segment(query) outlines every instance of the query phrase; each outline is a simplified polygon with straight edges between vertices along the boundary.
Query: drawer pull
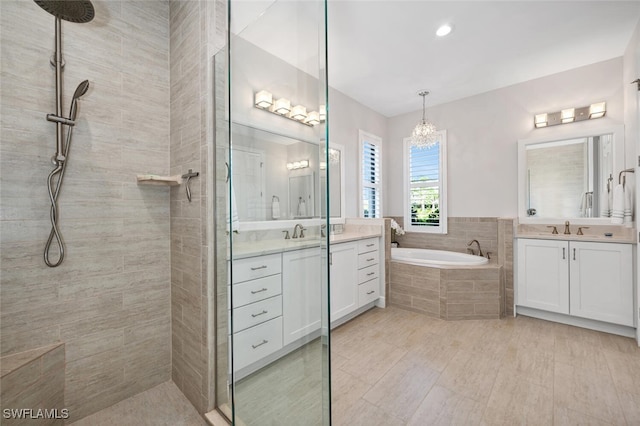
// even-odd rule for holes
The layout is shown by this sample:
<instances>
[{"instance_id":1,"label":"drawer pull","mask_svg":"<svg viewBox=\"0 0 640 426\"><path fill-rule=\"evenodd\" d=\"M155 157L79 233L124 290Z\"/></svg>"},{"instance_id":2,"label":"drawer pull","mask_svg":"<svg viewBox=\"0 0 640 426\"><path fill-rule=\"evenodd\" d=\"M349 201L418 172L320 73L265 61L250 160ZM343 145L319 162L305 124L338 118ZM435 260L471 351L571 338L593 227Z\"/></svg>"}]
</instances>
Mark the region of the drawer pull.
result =
<instances>
[{"instance_id":1,"label":"drawer pull","mask_svg":"<svg viewBox=\"0 0 640 426\"><path fill-rule=\"evenodd\" d=\"M267 267L267 265L261 265L263 266L255 267L254 267L249 268L253 271L262 269L266 269Z\"/></svg>"},{"instance_id":2,"label":"drawer pull","mask_svg":"<svg viewBox=\"0 0 640 426\"><path fill-rule=\"evenodd\" d=\"M375 274L375 272L371 272L369 273L365 274L368 276L376 275Z\"/></svg>"},{"instance_id":3,"label":"drawer pull","mask_svg":"<svg viewBox=\"0 0 640 426\"><path fill-rule=\"evenodd\" d=\"M376 244L372 243L371 244L367 244L366 247L372 247Z\"/></svg>"},{"instance_id":4,"label":"drawer pull","mask_svg":"<svg viewBox=\"0 0 640 426\"><path fill-rule=\"evenodd\" d=\"M268 340L266 340L262 339L264 340L260 343L256 345L252 345L252 348L255 349L263 345L268 343Z\"/></svg>"},{"instance_id":5,"label":"drawer pull","mask_svg":"<svg viewBox=\"0 0 640 426\"><path fill-rule=\"evenodd\" d=\"M365 294L369 295L375 293L375 291L373 290L370 291Z\"/></svg>"},{"instance_id":6,"label":"drawer pull","mask_svg":"<svg viewBox=\"0 0 640 426\"><path fill-rule=\"evenodd\" d=\"M376 259L374 258L369 258L365 260L368 262L373 261Z\"/></svg>"},{"instance_id":7,"label":"drawer pull","mask_svg":"<svg viewBox=\"0 0 640 426\"><path fill-rule=\"evenodd\" d=\"M262 292L267 291L267 288L262 288L262 289L254 291L251 291L251 294L256 294Z\"/></svg>"},{"instance_id":8,"label":"drawer pull","mask_svg":"<svg viewBox=\"0 0 640 426\"><path fill-rule=\"evenodd\" d=\"M263 310L262 312L255 314L251 314L251 316L255 318L256 317L260 316L261 315L267 314L268 312L267 310Z\"/></svg>"}]
</instances>

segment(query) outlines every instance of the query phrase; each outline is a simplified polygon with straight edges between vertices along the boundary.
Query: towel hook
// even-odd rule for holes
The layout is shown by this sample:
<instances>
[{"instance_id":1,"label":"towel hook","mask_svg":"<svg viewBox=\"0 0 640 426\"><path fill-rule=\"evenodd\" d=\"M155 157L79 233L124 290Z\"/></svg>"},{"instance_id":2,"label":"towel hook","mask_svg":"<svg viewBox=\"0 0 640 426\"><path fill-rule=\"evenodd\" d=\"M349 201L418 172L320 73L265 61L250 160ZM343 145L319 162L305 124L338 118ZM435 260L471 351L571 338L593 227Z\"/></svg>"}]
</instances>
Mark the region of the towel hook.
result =
<instances>
[{"instance_id":1,"label":"towel hook","mask_svg":"<svg viewBox=\"0 0 640 426\"><path fill-rule=\"evenodd\" d=\"M623 186L624 187L626 183L626 173L633 173L636 171L632 168L628 168L630 169L627 169L620 171L619 176L619 184L622 184Z\"/></svg>"},{"instance_id":2,"label":"towel hook","mask_svg":"<svg viewBox=\"0 0 640 426\"><path fill-rule=\"evenodd\" d=\"M182 178L186 178L187 179L185 183L186 192L188 201L191 202L192 196L191 198L190 182L191 178L199 176L199 172L195 172L194 173L192 169L189 169L188 173L182 175Z\"/></svg>"}]
</instances>

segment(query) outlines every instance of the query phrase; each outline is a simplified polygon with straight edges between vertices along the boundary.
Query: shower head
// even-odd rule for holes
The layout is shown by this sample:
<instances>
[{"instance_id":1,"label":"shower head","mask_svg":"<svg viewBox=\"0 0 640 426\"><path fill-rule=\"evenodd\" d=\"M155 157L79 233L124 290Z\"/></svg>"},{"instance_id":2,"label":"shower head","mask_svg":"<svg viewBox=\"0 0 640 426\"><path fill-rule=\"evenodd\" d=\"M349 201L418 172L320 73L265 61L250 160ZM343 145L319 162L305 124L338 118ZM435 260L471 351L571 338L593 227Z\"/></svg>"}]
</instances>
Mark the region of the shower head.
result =
<instances>
[{"instance_id":1,"label":"shower head","mask_svg":"<svg viewBox=\"0 0 640 426\"><path fill-rule=\"evenodd\" d=\"M89 22L94 18L95 14L94 8L92 4L89 0L33 0L46 11L58 18L68 21L78 23L85 23Z\"/></svg>"},{"instance_id":2,"label":"shower head","mask_svg":"<svg viewBox=\"0 0 640 426\"><path fill-rule=\"evenodd\" d=\"M87 91L89 87L89 80L83 80L77 87L74 93L72 98L69 116L70 120L75 120L77 112L77 100L84 95Z\"/></svg>"},{"instance_id":3,"label":"shower head","mask_svg":"<svg viewBox=\"0 0 640 426\"><path fill-rule=\"evenodd\" d=\"M77 87L73 95L72 101L74 101L83 96L87 91L89 87L89 81L87 80L83 80Z\"/></svg>"}]
</instances>

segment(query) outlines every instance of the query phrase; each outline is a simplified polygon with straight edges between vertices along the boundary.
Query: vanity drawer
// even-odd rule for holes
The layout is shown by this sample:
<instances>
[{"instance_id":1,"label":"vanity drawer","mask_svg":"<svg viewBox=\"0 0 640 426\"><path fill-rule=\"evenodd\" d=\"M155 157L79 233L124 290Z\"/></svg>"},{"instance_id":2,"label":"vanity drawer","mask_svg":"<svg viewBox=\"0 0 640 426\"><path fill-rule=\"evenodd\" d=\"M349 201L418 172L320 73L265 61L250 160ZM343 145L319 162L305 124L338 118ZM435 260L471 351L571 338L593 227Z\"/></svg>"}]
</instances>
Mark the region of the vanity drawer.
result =
<instances>
[{"instance_id":1,"label":"vanity drawer","mask_svg":"<svg viewBox=\"0 0 640 426\"><path fill-rule=\"evenodd\" d=\"M282 318L281 316L264 323L233 335L234 370L237 371L273 353L282 348Z\"/></svg>"},{"instance_id":2,"label":"vanity drawer","mask_svg":"<svg viewBox=\"0 0 640 426\"><path fill-rule=\"evenodd\" d=\"M263 300L281 294L281 274L277 274L266 277L244 282L233 286L233 307L237 308L245 305Z\"/></svg>"},{"instance_id":3,"label":"vanity drawer","mask_svg":"<svg viewBox=\"0 0 640 426\"><path fill-rule=\"evenodd\" d=\"M379 239L377 238L369 238L371 239L362 240L358 242L358 253L365 253L373 251L377 251L379 247Z\"/></svg>"},{"instance_id":4,"label":"vanity drawer","mask_svg":"<svg viewBox=\"0 0 640 426\"><path fill-rule=\"evenodd\" d=\"M363 283L370 280L377 278L379 275L379 267L376 263L376 265L372 265L362 269L358 270L358 283Z\"/></svg>"},{"instance_id":5,"label":"vanity drawer","mask_svg":"<svg viewBox=\"0 0 640 426\"><path fill-rule=\"evenodd\" d=\"M234 284L250 280L280 273L281 271L281 254L276 254L234 260L232 275Z\"/></svg>"},{"instance_id":6,"label":"vanity drawer","mask_svg":"<svg viewBox=\"0 0 640 426\"><path fill-rule=\"evenodd\" d=\"M233 309L233 327L234 333L248 328L282 315L282 297L279 295L274 297L267 299L241 307Z\"/></svg>"},{"instance_id":7,"label":"vanity drawer","mask_svg":"<svg viewBox=\"0 0 640 426\"><path fill-rule=\"evenodd\" d=\"M369 303L378 299L379 293L379 279L377 278L362 284L358 285L358 307L361 307Z\"/></svg>"},{"instance_id":8,"label":"vanity drawer","mask_svg":"<svg viewBox=\"0 0 640 426\"><path fill-rule=\"evenodd\" d=\"M358 269L362 269L372 265L378 264L379 262L379 252L369 252L371 253L359 254L358 257Z\"/></svg>"}]
</instances>

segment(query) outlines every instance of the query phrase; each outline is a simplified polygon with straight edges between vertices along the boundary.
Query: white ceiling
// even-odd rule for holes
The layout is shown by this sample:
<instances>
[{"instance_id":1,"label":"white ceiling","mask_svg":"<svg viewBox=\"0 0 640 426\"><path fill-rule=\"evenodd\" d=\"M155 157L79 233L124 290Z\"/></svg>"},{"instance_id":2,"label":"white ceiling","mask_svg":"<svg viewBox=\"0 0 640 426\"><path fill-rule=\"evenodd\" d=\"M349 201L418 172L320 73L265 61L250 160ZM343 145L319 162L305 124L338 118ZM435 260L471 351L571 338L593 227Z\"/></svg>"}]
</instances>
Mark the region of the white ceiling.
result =
<instances>
[{"instance_id":1,"label":"white ceiling","mask_svg":"<svg viewBox=\"0 0 640 426\"><path fill-rule=\"evenodd\" d=\"M443 103L623 55L640 16L640 1L468 1L328 0L328 60L329 82L331 86L383 115L390 117L421 109L422 103L417 91L428 88L427 106ZM265 38L264 24L274 28L293 28L299 38L304 31L310 31L309 37L314 37L313 25L304 22L315 2L293 8L290 0L258 2L263 11L268 2L272 8L256 21L264 25L251 25L247 6L253 2L242 1L245 15L239 27L244 28L243 37L294 65L310 71L317 62L302 57L300 45L292 49L293 37L287 43L280 37ZM443 23L453 23L454 31L444 38L436 37L435 30Z\"/></svg>"}]
</instances>

